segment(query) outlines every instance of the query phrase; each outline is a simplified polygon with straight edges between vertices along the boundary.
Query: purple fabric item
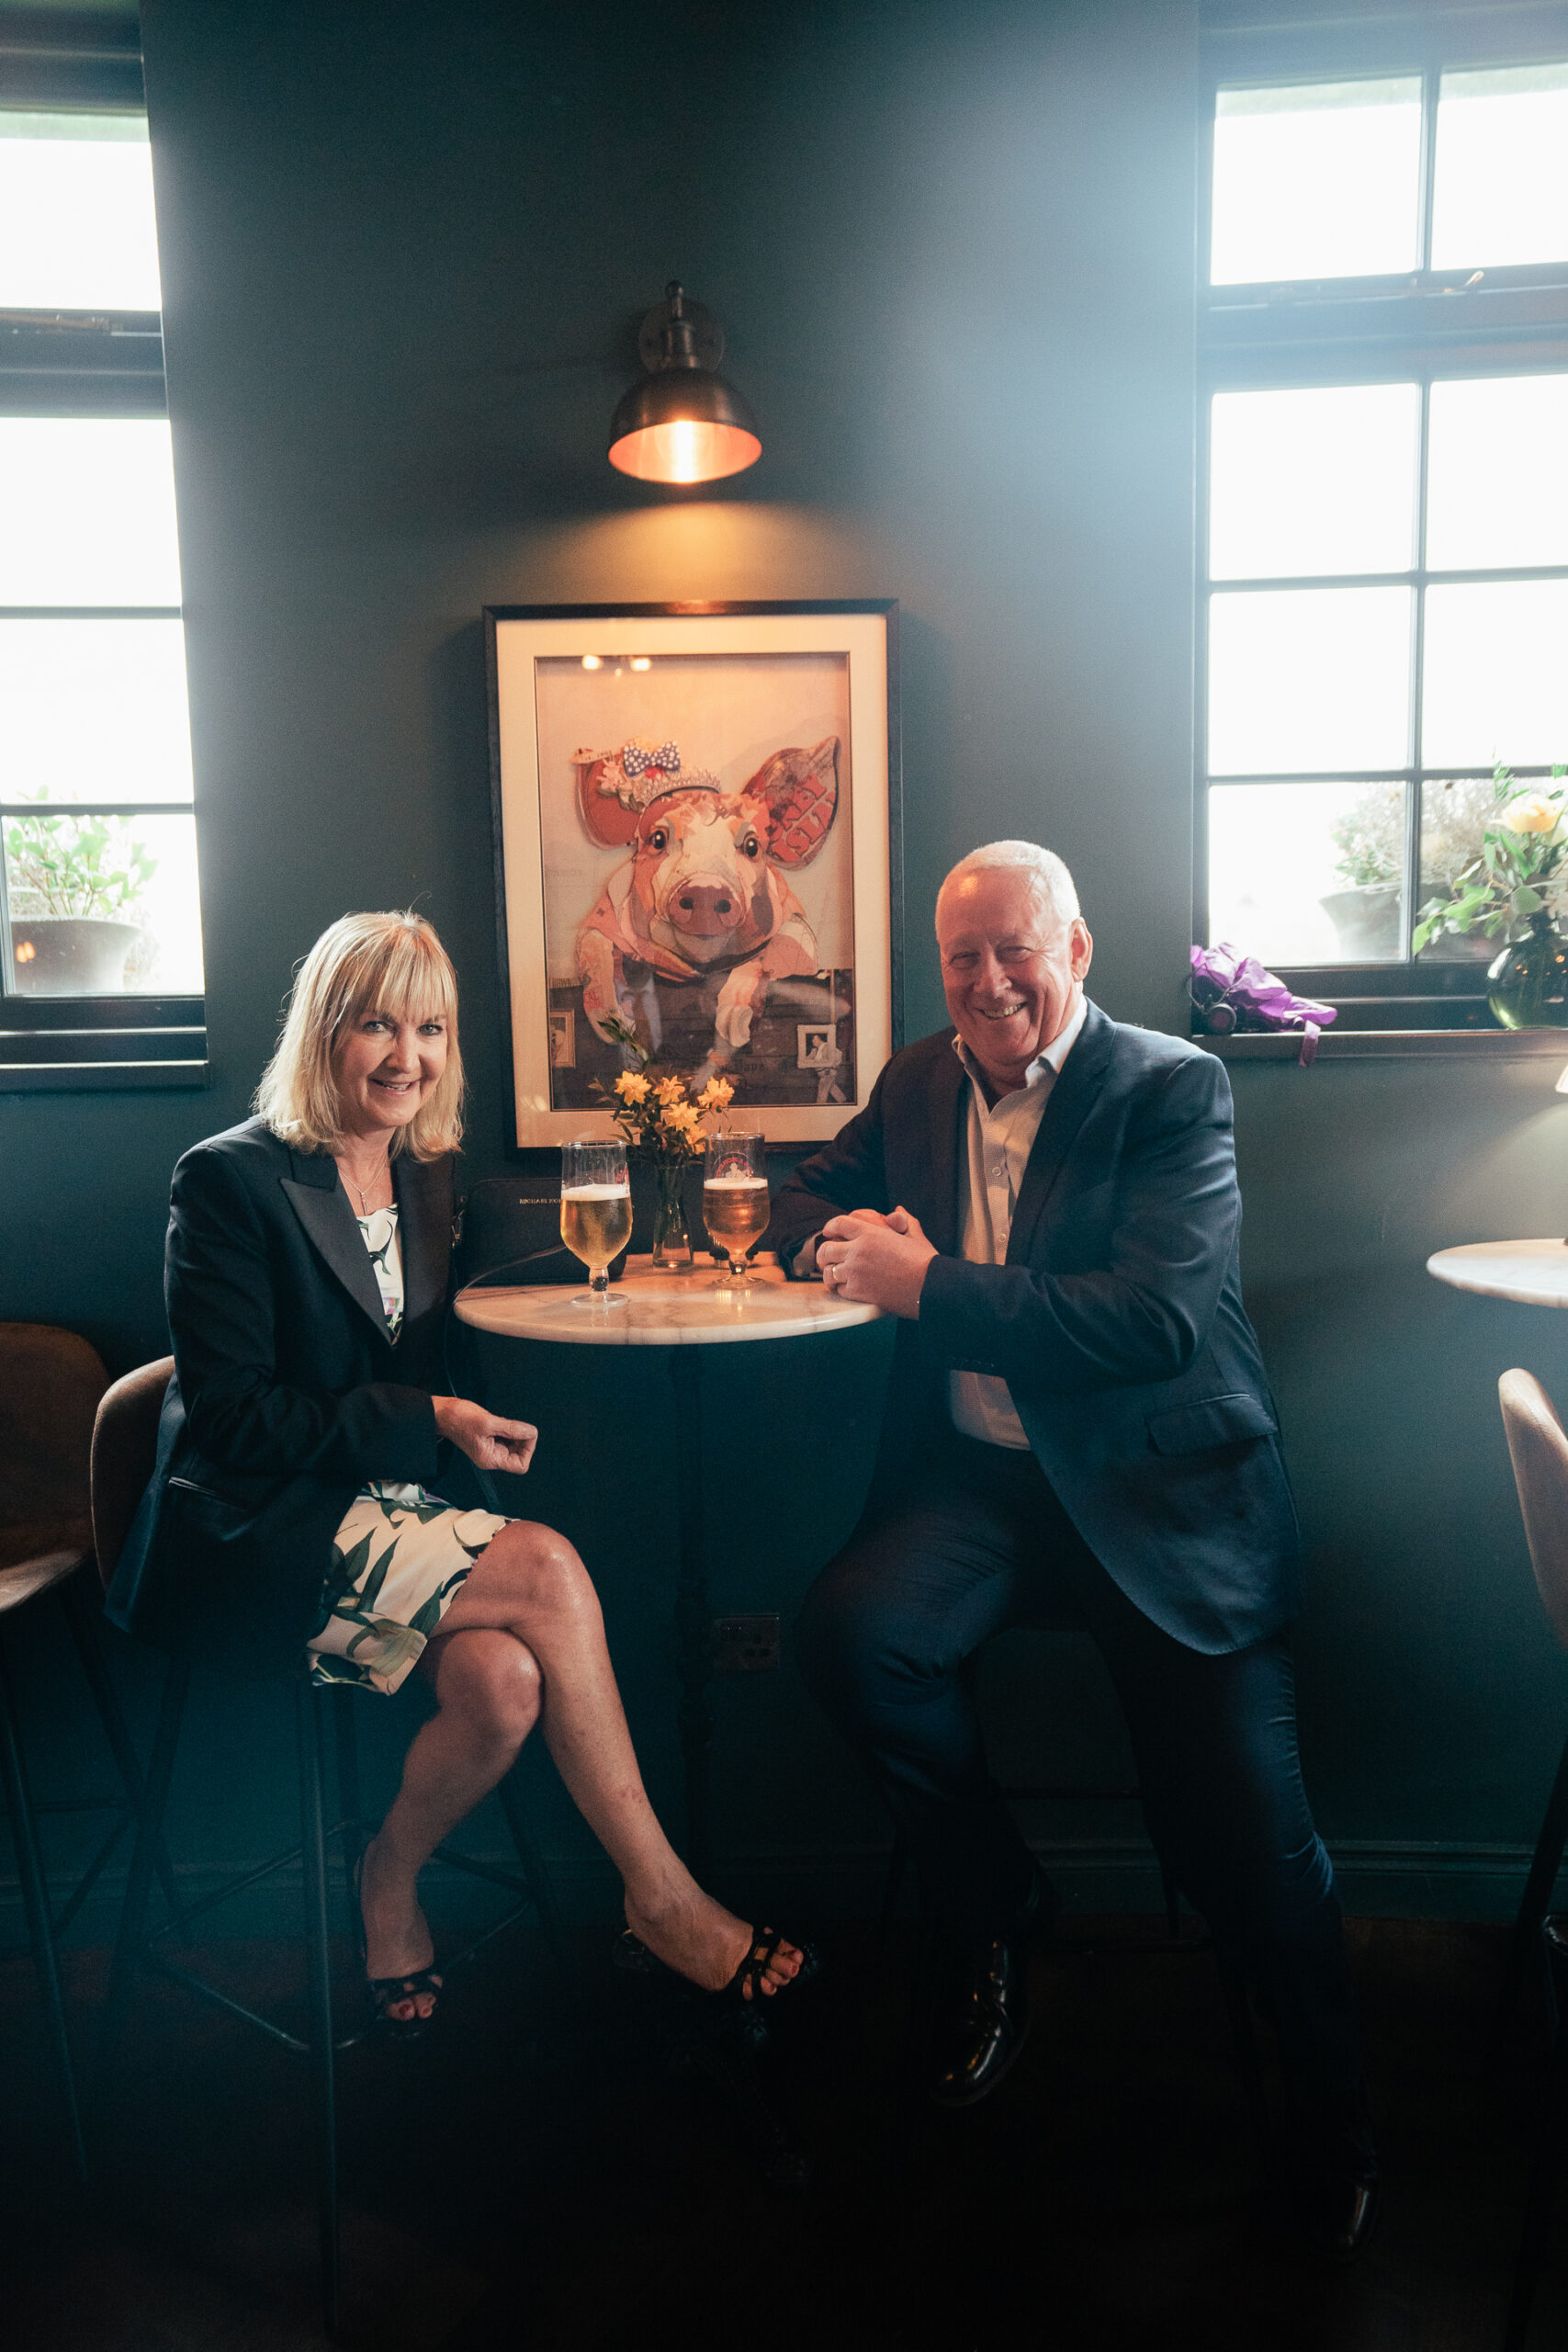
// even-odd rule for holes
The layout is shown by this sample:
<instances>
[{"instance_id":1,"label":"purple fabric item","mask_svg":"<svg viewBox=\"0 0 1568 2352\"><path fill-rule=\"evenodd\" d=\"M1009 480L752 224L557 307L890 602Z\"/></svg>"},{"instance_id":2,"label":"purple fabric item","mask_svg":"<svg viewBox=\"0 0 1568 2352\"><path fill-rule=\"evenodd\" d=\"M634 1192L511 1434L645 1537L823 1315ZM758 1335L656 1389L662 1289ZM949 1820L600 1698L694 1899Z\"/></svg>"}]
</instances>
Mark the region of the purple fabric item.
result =
<instances>
[{"instance_id":1,"label":"purple fabric item","mask_svg":"<svg viewBox=\"0 0 1568 2352\"><path fill-rule=\"evenodd\" d=\"M1321 1030L1337 1019L1337 1008L1296 996L1258 961L1225 942L1210 948L1191 946L1190 991L1201 1028L1210 1034L1303 1032L1300 1065L1309 1067L1314 1058Z\"/></svg>"}]
</instances>

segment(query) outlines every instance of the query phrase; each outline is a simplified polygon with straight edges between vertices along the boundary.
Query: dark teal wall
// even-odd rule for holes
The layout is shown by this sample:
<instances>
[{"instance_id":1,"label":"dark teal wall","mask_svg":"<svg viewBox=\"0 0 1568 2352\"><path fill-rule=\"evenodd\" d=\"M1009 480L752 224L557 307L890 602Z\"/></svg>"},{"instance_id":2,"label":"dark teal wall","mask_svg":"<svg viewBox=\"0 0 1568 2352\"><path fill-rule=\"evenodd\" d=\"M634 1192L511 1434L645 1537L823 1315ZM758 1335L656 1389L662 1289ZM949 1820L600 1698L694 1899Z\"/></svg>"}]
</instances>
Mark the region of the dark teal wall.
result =
<instances>
[{"instance_id":1,"label":"dark teal wall","mask_svg":"<svg viewBox=\"0 0 1568 2352\"><path fill-rule=\"evenodd\" d=\"M1096 995L1116 1016L1179 1027L1190 910L1196 38L1192 0L728 6L237 6L148 0L144 12L187 610L215 1080L209 1094L0 1100L8 1202L5 1309L86 1329L116 1369L162 1346L158 1274L167 1169L184 1144L243 1114L294 960L344 908L420 899L458 960L473 1091L470 1173L502 1164L479 607L491 601L894 594L902 601L910 1035L942 1017L928 914L940 874L968 845L1004 831L1047 839L1075 865L1097 935ZM1532 1065L1409 1064L1237 1071L1250 1287L1279 1384L1315 1571L1302 1664L1310 1772L1332 1831L1364 1845L1369 1899L1440 1908L1492 1900L1484 1849L1528 1834L1563 1685L1532 1606L1489 1383L1506 1359L1555 1369L1556 1324L1442 1295L1418 1270L1437 1241L1557 1224L1564 1115ZM528 1506L573 1528L601 1578L636 1725L660 1796L675 1785L667 1713L667 1400L640 1365L586 1383L510 1355L492 1375L537 1408L547 1439ZM874 1345L821 1343L811 1389L784 1351L759 1351L714 1416L718 1600L785 1608L855 1507ZM739 481L686 498L623 483L602 456L640 312L676 272L726 322L731 370L762 420L765 460ZM877 1826L787 1674L723 1686L720 1779L727 1843L844 1887ZM231 1795L266 1813L267 1704L214 1696L199 1831ZM1070 1657L1052 1681L1072 1736L1098 1752L1113 1736L1094 1672ZM1418 1840L1450 1841L1449 1881L1410 1875ZM1132 1825L1113 1813L1085 1826L1108 1869ZM998 1736L1033 1739L1016 1693ZM587 1853L558 1815L557 1848Z\"/></svg>"}]
</instances>

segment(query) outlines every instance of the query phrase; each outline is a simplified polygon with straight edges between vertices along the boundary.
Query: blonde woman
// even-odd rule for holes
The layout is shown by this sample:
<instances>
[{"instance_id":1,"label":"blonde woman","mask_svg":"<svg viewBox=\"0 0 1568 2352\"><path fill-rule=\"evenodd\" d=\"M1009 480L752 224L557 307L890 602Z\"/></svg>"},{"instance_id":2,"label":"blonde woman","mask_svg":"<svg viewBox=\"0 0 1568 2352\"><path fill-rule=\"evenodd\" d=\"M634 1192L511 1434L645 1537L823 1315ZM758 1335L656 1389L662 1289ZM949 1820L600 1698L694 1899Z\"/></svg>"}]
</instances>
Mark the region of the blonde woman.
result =
<instances>
[{"instance_id":1,"label":"blonde woman","mask_svg":"<svg viewBox=\"0 0 1568 2352\"><path fill-rule=\"evenodd\" d=\"M363 1859L361 1897L371 1999L378 2024L396 2040L417 2036L442 1990L415 1883L434 1848L502 1778L537 1721L571 1796L623 1875L628 1927L654 1958L701 1988L738 2002L773 1993L797 1973L801 1952L767 1928L754 1932L701 1891L670 1848L644 1792L610 1663L596 1592L572 1545L547 1526L447 1504L439 1494L444 1448L455 1448L485 1471L526 1472L537 1430L441 1391L441 1351L463 1085L455 975L433 928L412 912L346 915L325 932L303 963L253 1118L186 1152L174 1174L165 1285L175 1365L164 1412L156 1471L111 1588L109 1613L130 1633L231 1671L261 1676L290 1671L307 1653L313 1676L391 1693L412 1671L427 1678L438 1706L410 1745L399 1795Z\"/></svg>"}]
</instances>

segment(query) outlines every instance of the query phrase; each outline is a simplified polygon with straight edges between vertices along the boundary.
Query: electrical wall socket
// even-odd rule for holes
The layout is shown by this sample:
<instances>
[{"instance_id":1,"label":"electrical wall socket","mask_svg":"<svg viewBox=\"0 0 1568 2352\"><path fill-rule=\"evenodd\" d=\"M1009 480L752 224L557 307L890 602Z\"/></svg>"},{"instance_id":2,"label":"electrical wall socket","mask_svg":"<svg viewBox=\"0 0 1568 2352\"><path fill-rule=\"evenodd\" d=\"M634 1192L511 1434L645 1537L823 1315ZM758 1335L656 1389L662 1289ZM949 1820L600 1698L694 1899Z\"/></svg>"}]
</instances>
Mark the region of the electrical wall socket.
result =
<instances>
[{"instance_id":1,"label":"electrical wall socket","mask_svg":"<svg viewBox=\"0 0 1568 2352\"><path fill-rule=\"evenodd\" d=\"M775 1612L721 1616L713 1621L713 1651L712 1670L716 1676L777 1669L781 1660L781 1617Z\"/></svg>"}]
</instances>

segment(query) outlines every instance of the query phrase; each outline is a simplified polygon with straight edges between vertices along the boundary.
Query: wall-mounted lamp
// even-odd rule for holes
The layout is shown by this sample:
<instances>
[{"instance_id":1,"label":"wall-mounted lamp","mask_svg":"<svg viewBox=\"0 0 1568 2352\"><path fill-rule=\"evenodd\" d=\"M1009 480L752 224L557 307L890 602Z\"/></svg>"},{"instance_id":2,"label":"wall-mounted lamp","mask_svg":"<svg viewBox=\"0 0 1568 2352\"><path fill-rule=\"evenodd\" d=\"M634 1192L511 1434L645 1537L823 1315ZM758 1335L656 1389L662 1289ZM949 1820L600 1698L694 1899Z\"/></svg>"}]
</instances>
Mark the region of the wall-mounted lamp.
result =
<instances>
[{"instance_id":1,"label":"wall-mounted lamp","mask_svg":"<svg viewBox=\"0 0 1568 2352\"><path fill-rule=\"evenodd\" d=\"M761 446L753 417L742 398L716 370L724 351L724 334L711 312L687 298L678 280L667 287L667 300L646 314L639 336L639 350L647 374L622 397L612 421L608 456L612 466L638 480L693 484L720 479L746 469L760 458Z\"/></svg>"}]
</instances>

